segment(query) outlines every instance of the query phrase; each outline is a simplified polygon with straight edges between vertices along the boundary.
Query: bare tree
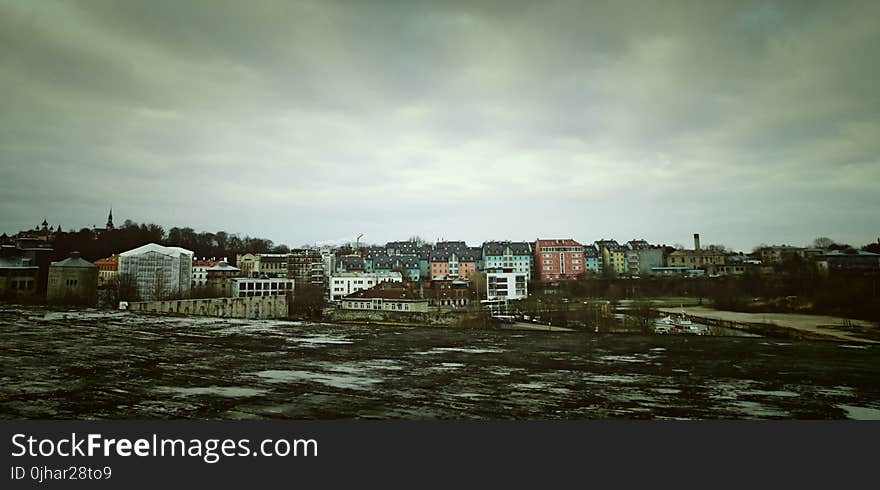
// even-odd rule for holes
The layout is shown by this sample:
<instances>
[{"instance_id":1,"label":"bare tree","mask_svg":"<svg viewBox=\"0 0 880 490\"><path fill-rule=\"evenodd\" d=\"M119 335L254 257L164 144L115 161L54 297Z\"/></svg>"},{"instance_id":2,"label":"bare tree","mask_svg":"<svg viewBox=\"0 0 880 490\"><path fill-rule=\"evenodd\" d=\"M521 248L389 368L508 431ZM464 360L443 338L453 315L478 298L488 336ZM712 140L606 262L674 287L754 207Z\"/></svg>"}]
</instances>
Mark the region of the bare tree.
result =
<instances>
[{"instance_id":1,"label":"bare tree","mask_svg":"<svg viewBox=\"0 0 880 490\"><path fill-rule=\"evenodd\" d=\"M813 246L817 248L827 249L837 243L834 240L828 237L818 237L813 240Z\"/></svg>"}]
</instances>

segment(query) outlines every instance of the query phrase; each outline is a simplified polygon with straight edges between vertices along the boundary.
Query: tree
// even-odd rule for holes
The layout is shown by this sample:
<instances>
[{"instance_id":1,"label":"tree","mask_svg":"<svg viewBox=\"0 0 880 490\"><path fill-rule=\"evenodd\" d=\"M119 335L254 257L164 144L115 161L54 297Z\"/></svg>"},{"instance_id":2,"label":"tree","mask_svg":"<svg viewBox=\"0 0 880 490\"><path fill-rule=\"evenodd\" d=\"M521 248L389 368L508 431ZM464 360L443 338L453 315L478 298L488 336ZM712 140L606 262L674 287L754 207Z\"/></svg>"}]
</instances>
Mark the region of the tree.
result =
<instances>
[{"instance_id":1,"label":"tree","mask_svg":"<svg viewBox=\"0 0 880 490\"><path fill-rule=\"evenodd\" d=\"M324 293L325 292L323 287L308 284L302 285L296 284L292 304L290 309L292 314L299 315L303 315L310 318L320 318L325 304Z\"/></svg>"},{"instance_id":2,"label":"tree","mask_svg":"<svg viewBox=\"0 0 880 490\"><path fill-rule=\"evenodd\" d=\"M140 297L134 277L129 274L119 274L116 280L116 290L118 291L117 300L120 301L138 301Z\"/></svg>"},{"instance_id":3,"label":"tree","mask_svg":"<svg viewBox=\"0 0 880 490\"><path fill-rule=\"evenodd\" d=\"M277 254L286 254L290 253L290 248L284 244L280 244L271 248L270 253Z\"/></svg>"},{"instance_id":4,"label":"tree","mask_svg":"<svg viewBox=\"0 0 880 490\"><path fill-rule=\"evenodd\" d=\"M813 240L813 246L817 248L827 249L836 244L834 240L828 237L818 237Z\"/></svg>"},{"instance_id":5,"label":"tree","mask_svg":"<svg viewBox=\"0 0 880 490\"><path fill-rule=\"evenodd\" d=\"M876 253L880 254L880 238L878 238L877 242L865 245L862 249L864 251L872 253Z\"/></svg>"},{"instance_id":6,"label":"tree","mask_svg":"<svg viewBox=\"0 0 880 490\"><path fill-rule=\"evenodd\" d=\"M486 295L486 273L477 271L472 275L468 286L471 291L471 299L478 303Z\"/></svg>"},{"instance_id":7,"label":"tree","mask_svg":"<svg viewBox=\"0 0 880 490\"><path fill-rule=\"evenodd\" d=\"M653 326L655 315L651 302L649 301L640 300L633 303L631 310L631 315L640 331L645 334L653 333Z\"/></svg>"}]
</instances>

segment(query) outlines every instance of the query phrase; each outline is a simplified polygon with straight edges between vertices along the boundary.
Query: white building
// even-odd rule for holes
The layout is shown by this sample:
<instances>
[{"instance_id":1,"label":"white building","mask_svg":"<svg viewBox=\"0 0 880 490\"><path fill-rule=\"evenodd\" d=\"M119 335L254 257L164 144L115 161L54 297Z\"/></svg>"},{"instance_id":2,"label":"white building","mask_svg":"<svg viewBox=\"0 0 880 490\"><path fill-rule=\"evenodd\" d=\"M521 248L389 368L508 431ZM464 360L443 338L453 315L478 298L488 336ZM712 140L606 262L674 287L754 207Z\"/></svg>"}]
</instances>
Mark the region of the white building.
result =
<instances>
[{"instance_id":1,"label":"white building","mask_svg":"<svg viewBox=\"0 0 880 490\"><path fill-rule=\"evenodd\" d=\"M528 295L528 287L527 274L520 272L515 272L511 269L497 269L493 270L487 270L486 277L487 299L492 300L504 299L511 300L525 299Z\"/></svg>"},{"instance_id":2,"label":"white building","mask_svg":"<svg viewBox=\"0 0 880 490\"><path fill-rule=\"evenodd\" d=\"M484 242L482 249L483 266L485 270L489 270L499 268L510 269L514 272L518 272L526 274L528 280L531 273L533 255L533 251L530 244L526 242Z\"/></svg>"},{"instance_id":3,"label":"white building","mask_svg":"<svg viewBox=\"0 0 880 490\"><path fill-rule=\"evenodd\" d=\"M378 272L372 273L350 272L338 273L331 276L329 283L329 299L334 301L357 291L371 288L376 285L383 282L402 282L402 275L398 272Z\"/></svg>"},{"instance_id":4,"label":"white building","mask_svg":"<svg viewBox=\"0 0 880 490\"><path fill-rule=\"evenodd\" d=\"M211 267L215 266L221 262L219 261L202 259L204 260L193 260L192 265L192 286L193 288L206 286L207 282L207 270Z\"/></svg>"},{"instance_id":5,"label":"white building","mask_svg":"<svg viewBox=\"0 0 880 490\"><path fill-rule=\"evenodd\" d=\"M236 264L241 270L243 274L248 275L255 273L268 275L276 277L288 277L288 258L289 254L271 254L267 253L259 254L248 254L238 254L236 257Z\"/></svg>"},{"instance_id":6,"label":"white building","mask_svg":"<svg viewBox=\"0 0 880 490\"><path fill-rule=\"evenodd\" d=\"M322 257L323 267L324 276L325 280L331 276L335 270L336 265L335 262L336 257L334 249L327 247L321 247L319 251L320 251Z\"/></svg>"},{"instance_id":7,"label":"white building","mask_svg":"<svg viewBox=\"0 0 880 490\"><path fill-rule=\"evenodd\" d=\"M230 279L232 287L232 297L238 297L271 296L284 295L294 290L294 280L287 278L248 278L241 277Z\"/></svg>"},{"instance_id":8,"label":"white building","mask_svg":"<svg viewBox=\"0 0 880 490\"><path fill-rule=\"evenodd\" d=\"M119 274L120 280L130 280L137 290L139 298L143 301L149 301L161 299L173 296L184 295L190 291L192 282L192 264L193 252L179 247L167 247L151 243L119 254Z\"/></svg>"}]
</instances>

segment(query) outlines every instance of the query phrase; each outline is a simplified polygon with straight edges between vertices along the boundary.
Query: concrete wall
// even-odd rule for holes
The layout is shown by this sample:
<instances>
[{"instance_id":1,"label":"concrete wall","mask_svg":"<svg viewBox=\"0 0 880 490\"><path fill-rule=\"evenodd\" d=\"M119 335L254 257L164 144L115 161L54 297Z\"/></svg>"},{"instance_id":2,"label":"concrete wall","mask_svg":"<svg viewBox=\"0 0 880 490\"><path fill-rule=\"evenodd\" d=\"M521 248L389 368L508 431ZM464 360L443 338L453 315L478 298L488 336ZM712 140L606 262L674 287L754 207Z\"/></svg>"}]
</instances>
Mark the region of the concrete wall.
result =
<instances>
[{"instance_id":1,"label":"concrete wall","mask_svg":"<svg viewBox=\"0 0 880 490\"><path fill-rule=\"evenodd\" d=\"M55 303L64 303L81 304L95 306L97 302L98 269L95 267L91 268L69 267L60 267L50 266L48 280L47 301Z\"/></svg>"},{"instance_id":2,"label":"concrete wall","mask_svg":"<svg viewBox=\"0 0 880 490\"><path fill-rule=\"evenodd\" d=\"M278 318L286 318L288 314L288 298L284 296L267 296L263 297L223 298L155 301L145 302L132 302L128 304L128 310L135 312L179 314L222 317L231 318L257 318L261 319Z\"/></svg>"}]
</instances>

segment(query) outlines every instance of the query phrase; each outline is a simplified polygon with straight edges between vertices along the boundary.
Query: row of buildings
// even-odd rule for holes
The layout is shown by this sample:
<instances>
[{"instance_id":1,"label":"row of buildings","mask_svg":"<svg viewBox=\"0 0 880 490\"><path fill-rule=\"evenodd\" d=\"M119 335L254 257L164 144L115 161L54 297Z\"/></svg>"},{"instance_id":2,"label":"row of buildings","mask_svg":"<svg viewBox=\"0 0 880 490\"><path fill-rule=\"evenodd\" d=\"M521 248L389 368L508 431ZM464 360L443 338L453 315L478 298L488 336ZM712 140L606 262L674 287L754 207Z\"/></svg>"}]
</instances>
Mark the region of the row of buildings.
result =
<instances>
[{"instance_id":1,"label":"row of buildings","mask_svg":"<svg viewBox=\"0 0 880 490\"><path fill-rule=\"evenodd\" d=\"M474 247L462 241L441 241L431 245L407 240L353 249L327 247L295 250L282 254L239 254L232 262L225 259L196 259L192 251L152 243L89 263L77 255L52 263L51 237L56 233L45 220L42 225L18 234L14 245L6 235L0 236L0 295L44 295L48 298L74 297L91 298L94 294L90 279L69 277L75 268L96 276L96 287L114 284L136 291L141 300L198 295L233 297L288 294L296 284L323 288L329 301L337 301L388 282L381 289L389 289L395 282L406 286L433 305L459 307L477 296L490 300L527 298L530 282L551 283L589 276L638 278L657 275L710 276L740 275L752 271L772 274L780 264L796 259L809 262L825 275L838 271L880 271L880 255L858 250L834 250L780 246L762 247L750 255L701 246L699 234L694 234L693 248L673 248L637 240L621 243L607 238L584 244L570 238L536 240L532 242L490 241ZM66 274L49 277L51 269L69 269ZM112 215L105 229L112 229Z\"/></svg>"}]
</instances>

